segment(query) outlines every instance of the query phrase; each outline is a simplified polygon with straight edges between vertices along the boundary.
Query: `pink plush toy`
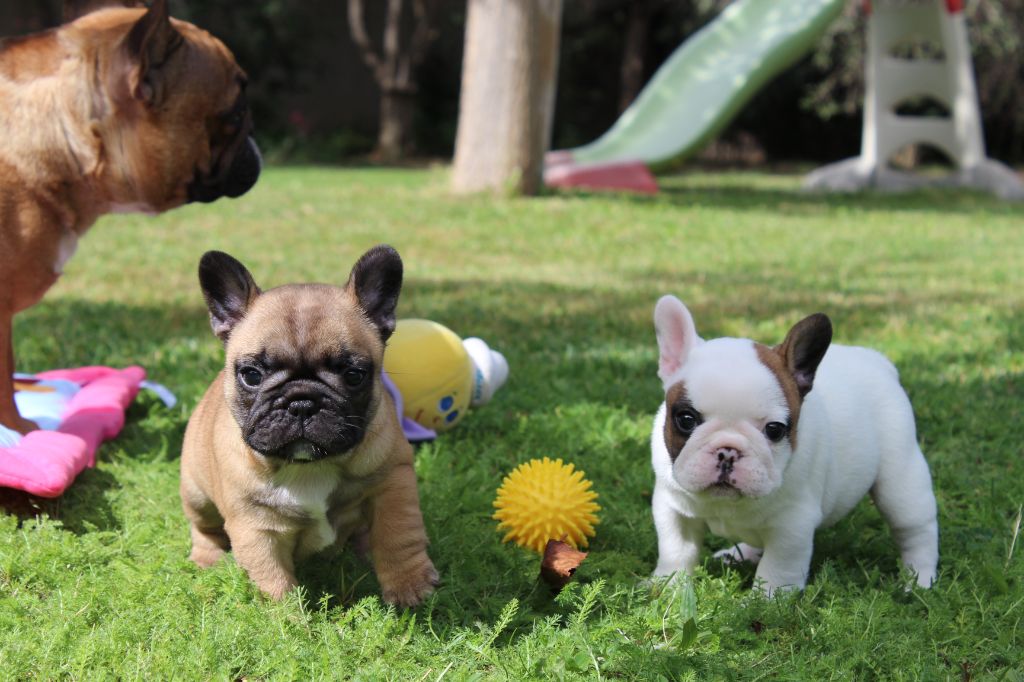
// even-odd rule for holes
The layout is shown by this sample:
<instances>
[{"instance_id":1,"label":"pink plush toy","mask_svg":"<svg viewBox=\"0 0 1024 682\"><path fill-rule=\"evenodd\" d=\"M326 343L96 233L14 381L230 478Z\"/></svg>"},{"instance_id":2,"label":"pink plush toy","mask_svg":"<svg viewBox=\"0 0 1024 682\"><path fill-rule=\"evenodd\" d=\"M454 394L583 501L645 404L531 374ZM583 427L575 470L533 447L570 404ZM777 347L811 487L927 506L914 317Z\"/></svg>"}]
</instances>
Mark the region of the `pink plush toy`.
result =
<instances>
[{"instance_id":1,"label":"pink plush toy","mask_svg":"<svg viewBox=\"0 0 1024 682\"><path fill-rule=\"evenodd\" d=\"M137 394L146 372L140 367L131 367L121 370L104 367L85 367L76 369L43 372L25 382L23 401L38 411L18 406L22 414L42 425L49 424L56 430L37 430L21 436L0 426L0 486L20 489L42 497L58 497L84 468L94 466L96 451L100 443L117 435L123 427L125 410Z\"/></svg>"}]
</instances>

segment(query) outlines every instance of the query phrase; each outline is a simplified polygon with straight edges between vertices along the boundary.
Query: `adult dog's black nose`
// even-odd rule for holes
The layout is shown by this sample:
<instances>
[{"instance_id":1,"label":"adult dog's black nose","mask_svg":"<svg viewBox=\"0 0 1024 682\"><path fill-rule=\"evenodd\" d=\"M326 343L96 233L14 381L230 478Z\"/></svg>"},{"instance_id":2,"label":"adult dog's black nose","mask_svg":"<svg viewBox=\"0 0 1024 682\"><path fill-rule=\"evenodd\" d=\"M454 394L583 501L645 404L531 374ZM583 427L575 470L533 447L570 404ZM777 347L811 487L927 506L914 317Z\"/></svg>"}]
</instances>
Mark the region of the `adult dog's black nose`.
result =
<instances>
[{"instance_id":1,"label":"adult dog's black nose","mask_svg":"<svg viewBox=\"0 0 1024 682\"><path fill-rule=\"evenodd\" d=\"M254 186L260 175L263 165L262 156L255 140L250 136L240 142L239 148L228 168L214 174L214 177L207 177L197 174L187 188L187 199L189 203L195 202L208 203L223 197L236 198L244 194Z\"/></svg>"},{"instance_id":2,"label":"adult dog's black nose","mask_svg":"<svg viewBox=\"0 0 1024 682\"><path fill-rule=\"evenodd\" d=\"M235 157L223 186L223 194L230 198L236 198L248 192L256 183L260 175L263 165L262 156L254 138L248 137L239 153Z\"/></svg>"}]
</instances>

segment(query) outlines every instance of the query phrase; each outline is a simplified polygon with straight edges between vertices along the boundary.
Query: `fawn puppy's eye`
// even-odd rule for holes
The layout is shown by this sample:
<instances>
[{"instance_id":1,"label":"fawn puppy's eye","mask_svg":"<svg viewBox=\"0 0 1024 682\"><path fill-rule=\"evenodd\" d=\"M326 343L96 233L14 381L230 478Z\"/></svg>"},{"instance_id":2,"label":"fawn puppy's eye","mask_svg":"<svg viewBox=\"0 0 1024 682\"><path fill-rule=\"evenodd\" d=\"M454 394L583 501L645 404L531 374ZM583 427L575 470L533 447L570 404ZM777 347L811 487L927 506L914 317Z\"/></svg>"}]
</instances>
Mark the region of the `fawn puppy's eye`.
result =
<instances>
[{"instance_id":1,"label":"fawn puppy's eye","mask_svg":"<svg viewBox=\"0 0 1024 682\"><path fill-rule=\"evenodd\" d=\"M250 366L244 366L238 370L238 375L241 382L248 387L253 388L259 386L263 378L262 372L257 368Z\"/></svg>"},{"instance_id":2,"label":"fawn puppy's eye","mask_svg":"<svg viewBox=\"0 0 1024 682\"><path fill-rule=\"evenodd\" d=\"M342 379L346 386L353 388L357 388L364 383L369 374L366 370L357 368L349 368L344 371L342 375Z\"/></svg>"}]
</instances>

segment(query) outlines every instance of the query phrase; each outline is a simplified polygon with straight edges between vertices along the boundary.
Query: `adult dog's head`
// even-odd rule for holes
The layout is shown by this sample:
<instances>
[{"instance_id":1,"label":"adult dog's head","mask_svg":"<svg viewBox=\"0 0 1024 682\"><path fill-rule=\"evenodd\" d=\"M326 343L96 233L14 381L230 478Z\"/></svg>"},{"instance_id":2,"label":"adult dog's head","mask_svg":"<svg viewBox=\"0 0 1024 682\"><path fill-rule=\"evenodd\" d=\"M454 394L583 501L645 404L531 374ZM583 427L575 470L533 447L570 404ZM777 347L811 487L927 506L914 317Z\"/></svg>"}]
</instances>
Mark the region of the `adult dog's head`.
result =
<instances>
[{"instance_id":1,"label":"adult dog's head","mask_svg":"<svg viewBox=\"0 0 1024 682\"><path fill-rule=\"evenodd\" d=\"M86 0L76 12L90 10L55 33L53 38L83 61L91 78L89 114L82 123L100 147L97 159L100 191L106 194L112 210L158 212L189 202L208 202L224 196L237 197L249 190L258 179L262 165L259 151L252 137L253 124L246 96L247 77L223 42L191 23L169 18L167 0L155 0L149 9L122 6L94 8L97 3Z\"/></svg>"}]
</instances>

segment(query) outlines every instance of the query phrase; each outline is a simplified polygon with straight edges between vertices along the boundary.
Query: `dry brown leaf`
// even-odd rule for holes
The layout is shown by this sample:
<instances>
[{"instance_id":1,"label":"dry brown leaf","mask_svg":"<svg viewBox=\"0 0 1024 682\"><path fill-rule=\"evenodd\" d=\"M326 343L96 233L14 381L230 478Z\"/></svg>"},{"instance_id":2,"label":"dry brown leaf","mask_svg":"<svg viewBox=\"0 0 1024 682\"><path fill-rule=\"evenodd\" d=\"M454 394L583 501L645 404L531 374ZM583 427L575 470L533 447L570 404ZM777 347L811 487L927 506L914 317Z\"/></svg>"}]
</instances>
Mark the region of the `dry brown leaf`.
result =
<instances>
[{"instance_id":1,"label":"dry brown leaf","mask_svg":"<svg viewBox=\"0 0 1024 682\"><path fill-rule=\"evenodd\" d=\"M549 540L545 548L540 571L540 577L546 583L557 593L571 580L577 569L589 554L579 551L567 543L556 540Z\"/></svg>"}]
</instances>

